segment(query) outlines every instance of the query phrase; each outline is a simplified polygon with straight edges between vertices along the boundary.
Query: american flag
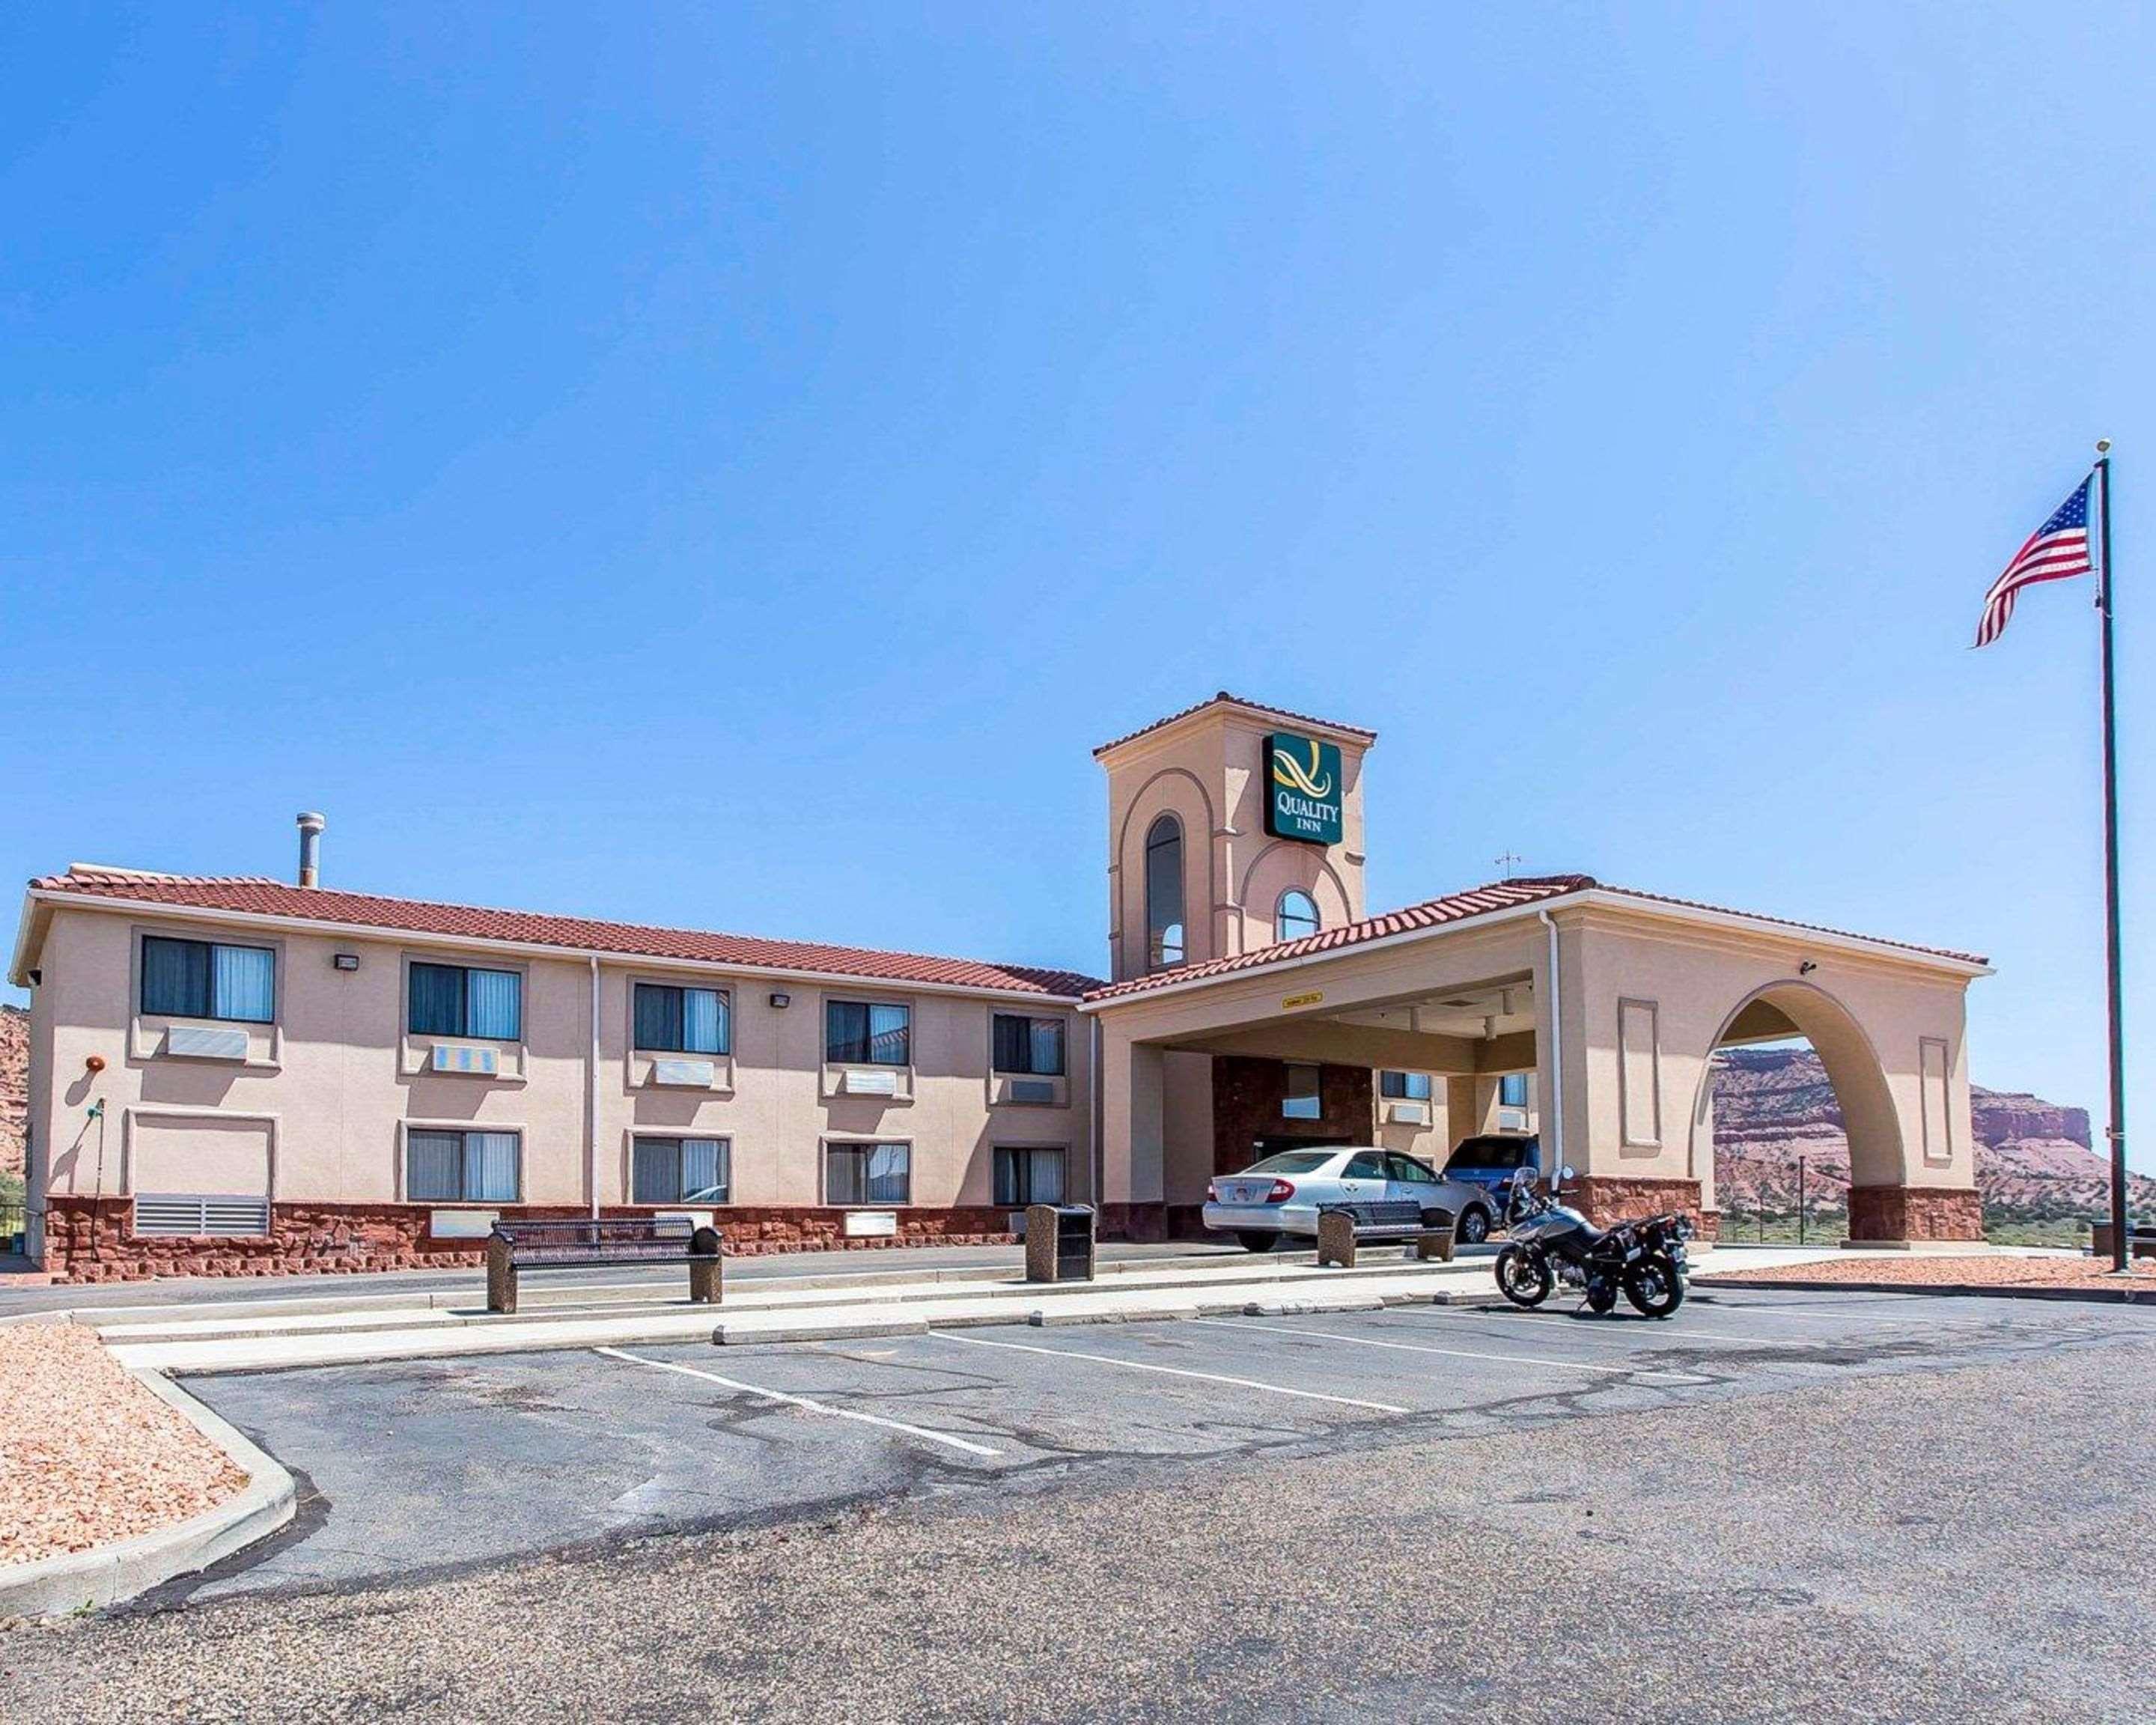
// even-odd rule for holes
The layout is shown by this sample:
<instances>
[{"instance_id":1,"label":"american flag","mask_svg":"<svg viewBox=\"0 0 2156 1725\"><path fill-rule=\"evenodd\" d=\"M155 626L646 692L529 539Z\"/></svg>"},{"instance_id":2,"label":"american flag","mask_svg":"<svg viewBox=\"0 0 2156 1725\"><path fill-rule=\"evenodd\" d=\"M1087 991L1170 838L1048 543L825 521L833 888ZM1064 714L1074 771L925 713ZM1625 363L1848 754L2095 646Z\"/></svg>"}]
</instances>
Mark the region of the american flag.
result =
<instances>
[{"instance_id":1,"label":"american flag","mask_svg":"<svg viewBox=\"0 0 2156 1725\"><path fill-rule=\"evenodd\" d=\"M2089 518L2092 489L2095 481L2092 474L2025 543L1988 591L1974 645L1982 648L1997 639L2010 619L2018 593L2025 587L2089 573L2093 567Z\"/></svg>"}]
</instances>

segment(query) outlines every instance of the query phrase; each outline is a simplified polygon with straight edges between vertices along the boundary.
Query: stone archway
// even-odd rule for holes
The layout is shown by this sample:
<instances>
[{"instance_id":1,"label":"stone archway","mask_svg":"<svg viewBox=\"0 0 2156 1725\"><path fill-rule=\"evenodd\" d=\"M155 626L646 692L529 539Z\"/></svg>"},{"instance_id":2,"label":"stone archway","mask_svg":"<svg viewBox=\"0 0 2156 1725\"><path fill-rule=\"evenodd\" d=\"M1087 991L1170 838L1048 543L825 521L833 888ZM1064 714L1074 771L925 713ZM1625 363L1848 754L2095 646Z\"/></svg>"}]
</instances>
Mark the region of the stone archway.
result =
<instances>
[{"instance_id":1,"label":"stone archway","mask_svg":"<svg viewBox=\"0 0 2156 1725\"><path fill-rule=\"evenodd\" d=\"M1850 1226L1852 1239L1899 1238L1910 1173L1904 1136L1883 1062L1868 1034L1848 1008L1825 989L1805 980L1784 978L1756 988L1730 1009L1710 1044L1690 1117L1688 1171L1700 1183L1702 1208L1719 1208L1715 1190L1714 1052L1727 1047L1803 1039L1817 1055L1835 1099L1848 1146L1851 1178Z\"/></svg>"}]
</instances>

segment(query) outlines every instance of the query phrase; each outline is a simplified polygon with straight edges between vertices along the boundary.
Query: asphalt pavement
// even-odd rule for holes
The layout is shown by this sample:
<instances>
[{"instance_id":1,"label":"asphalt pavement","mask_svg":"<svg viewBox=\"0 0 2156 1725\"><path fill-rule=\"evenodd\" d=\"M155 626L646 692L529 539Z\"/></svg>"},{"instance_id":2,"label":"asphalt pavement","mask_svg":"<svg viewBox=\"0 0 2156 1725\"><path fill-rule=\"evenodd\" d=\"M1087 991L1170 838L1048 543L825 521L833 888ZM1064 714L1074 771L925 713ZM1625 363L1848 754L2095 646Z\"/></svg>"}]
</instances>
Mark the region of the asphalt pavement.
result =
<instances>
[{"instance_id":1,"label":"asphalt pavement","mask_svg":"<svg viewBox=\"0 0 2156 1725\"><path fill-rule=\"evenodd\" d=\"M117 1617L17 1632L7 1644L14 1695L77 1717L2150 1717L2148 1458L2156 1449L2156 1323L2137 1308L1727 1291L1663 1325L1440 1307L1167 1325L986 1330L811 1348L656 1348L194 1379L192 1387L300 1473L308 1504L278 1542Z\"/></svg>"}]
</instances>

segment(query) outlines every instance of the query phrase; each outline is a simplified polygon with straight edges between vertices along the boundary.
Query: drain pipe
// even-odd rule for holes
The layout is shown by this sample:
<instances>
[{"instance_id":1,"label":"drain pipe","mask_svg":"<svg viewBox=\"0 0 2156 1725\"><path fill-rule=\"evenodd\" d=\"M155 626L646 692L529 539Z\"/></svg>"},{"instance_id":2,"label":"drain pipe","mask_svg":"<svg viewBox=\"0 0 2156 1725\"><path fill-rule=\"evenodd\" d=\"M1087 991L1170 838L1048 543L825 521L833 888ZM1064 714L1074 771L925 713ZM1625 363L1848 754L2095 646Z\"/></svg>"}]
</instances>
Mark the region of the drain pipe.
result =
<instances>
[{"instance_id":1,"label":"drain pipe","mask_svg":"<svg viewBox=\"0 0 2156 1725\"><path fill-rule=\"evenodd\" d=\"M600 962L596 952L589 956L589 1043L587 1062L587 1172L590 1216L597 1220L601 1210L598 1181L598 1138L600 1031Z\"/></svg>"},{"instance_id":2,"label":"drain pipe","mask_svg":"<svg viewBox=\"0 0 2156 1725\"><path fill-rule=\"evenodd\" d=\"M1558 924L1549 911L1544 908L1537 914L1548 932L1546 967L1548 978L1548 1001L1550 1027L1549 1067L1549 1130L1543 1135L1548 1146L1548 1168L1552 1195L1558 1192L1564 1163L1563 1147L1563 1088L1562 1023L1562 988L1559 968L1560 956Z\"/></svg>"}]
</instances>

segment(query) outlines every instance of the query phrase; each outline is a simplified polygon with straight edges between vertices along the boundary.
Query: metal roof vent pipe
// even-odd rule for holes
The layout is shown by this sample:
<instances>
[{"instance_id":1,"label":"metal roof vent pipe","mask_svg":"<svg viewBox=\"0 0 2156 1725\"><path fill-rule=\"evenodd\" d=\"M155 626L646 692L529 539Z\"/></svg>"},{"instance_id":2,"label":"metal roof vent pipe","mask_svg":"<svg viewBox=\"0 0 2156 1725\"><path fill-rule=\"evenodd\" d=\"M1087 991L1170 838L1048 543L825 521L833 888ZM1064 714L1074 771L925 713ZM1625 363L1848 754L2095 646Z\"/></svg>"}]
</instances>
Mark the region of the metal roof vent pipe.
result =
<instances>
[{"instance_id":1,"label":"metal roof vent pipe","mask_svg":"<svg viewBox=\"0 0 2156 1725\"><path fill-rule=\"evenodd\" d=\"M319 881L318 868L320 838L326 825L326 819L321 813L304 812L296 817L300 836L298 885L304 889L316 887Z\"/></svg>"}]
</instances>

